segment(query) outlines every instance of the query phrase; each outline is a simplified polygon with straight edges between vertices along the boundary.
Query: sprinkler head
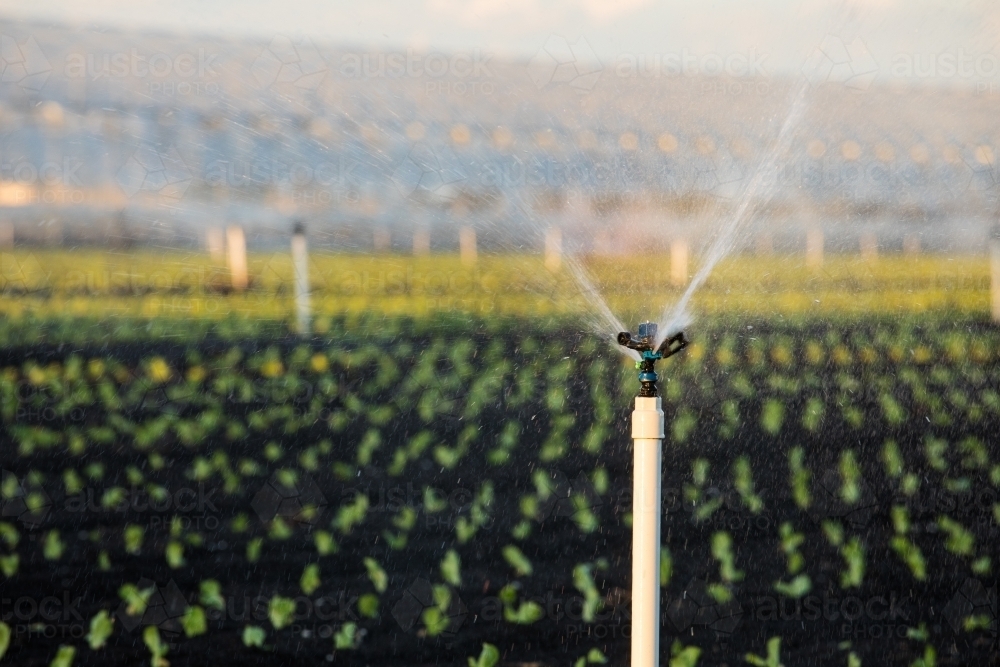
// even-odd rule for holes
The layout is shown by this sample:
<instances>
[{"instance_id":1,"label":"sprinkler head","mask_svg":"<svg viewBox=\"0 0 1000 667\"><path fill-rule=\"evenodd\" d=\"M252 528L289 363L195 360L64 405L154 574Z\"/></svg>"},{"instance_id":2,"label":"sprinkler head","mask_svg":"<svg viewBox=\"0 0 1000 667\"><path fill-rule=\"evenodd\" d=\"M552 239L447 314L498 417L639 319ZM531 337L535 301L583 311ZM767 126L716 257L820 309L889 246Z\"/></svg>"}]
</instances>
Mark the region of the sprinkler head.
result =
<instances>
[{"instance_id":1,"label":"sprinkler head","mask_svg":"<svg viewBox=\"0 0 1000 667\"><path fill-rule=\"evenodd\" d=\"M655 362L660 359L666 358L678 352L688 344L682 331L666 339L657 347L655 343L657 331L657 323L645 322L638 326L637 336L633 337L630 332L622 332L618 334L617 340L619 344L640 353L641 359L635 363L640 383L640 397L657 397L656 385L657 377L655 370Z\"/></svg>"}]
</instances>

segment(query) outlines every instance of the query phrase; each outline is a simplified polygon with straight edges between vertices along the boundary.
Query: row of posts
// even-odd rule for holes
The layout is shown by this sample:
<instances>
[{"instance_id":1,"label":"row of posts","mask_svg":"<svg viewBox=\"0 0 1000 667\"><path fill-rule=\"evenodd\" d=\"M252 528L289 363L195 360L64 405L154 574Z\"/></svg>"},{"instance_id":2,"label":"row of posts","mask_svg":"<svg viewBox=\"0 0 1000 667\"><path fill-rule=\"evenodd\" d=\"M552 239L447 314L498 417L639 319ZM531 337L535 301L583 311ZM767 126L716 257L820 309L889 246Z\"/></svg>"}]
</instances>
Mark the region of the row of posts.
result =
<instances>
[{"instance_id":1,"label":"row of posts","mask_svg":"<svg viewBox=\"0 0 1000 667\"><path fill-rule=\"evenodd\" d=\"M207 237L208 250L214 262L228 264L232 289L237 292L247 290L249 283L245 234L240 226L230 226L224 230L217 228L209 229ZM307 240L303 223L296 223L292 234L291 249L293 262L296 327L299 332L308 333L310 324L310 313ZM670 282L676 286L684 286L689 279L690 246L685 239L674 239L670 245ZM991 308L993 320L1000 323L1000 231L991 236L990 245L991 289ZM544 247L544 264L549 271L557 272L562 265L563 243L561 229L554 227L546 231ZM813 268L822 266L824 259L824 235L820 228L812 228L806 234L806 265ZM463 226L459 233L459 252L462 263L469 267L477 262L477 242L475 229ZM430 252L430 233L425 229L418 229L413 236L413 251L416 256L427 256ZM872 233L864 233L860 240L861 255L867 259L877 258L877 237ZM387 251L390 246L389 231L378 229L375 233L375 246L378 251ZM758 237L757 254L766 255L774 253L772 238L766 234ZM909 235L904 240L904 253L917 254L920 250L919 236ZM9 245L3 243L4 236L0 233L0 246Z\"/></svg>"},{"instance_id":2,"label":"row of posts","mask_svg":"<svg viewBox=\"0 0 1000 667\"><path fill-rule=\"evenodd\" d=\"M220 264L224 257L230 273L232 289L237 292L245 290L249 285L245 234L240 226L229 226L224 232L216 227L208 231L207 245L212 259ZM308 270L308 251L304 224L295 223L291 244L294 279L294 294L297 331L303 334L309 333L311 316ZM690 246L685 239L674 239L670 245L670 282L675 286L684 286L689 279ZM1000 232L995 232L990 239L991 301L991 313L993 321L1000 322ZM561 229L553 227L545 234L544 265L554 273L561 268L563 248ZM822 266L824 259L824 236L821 229L813 228L806 233L806 264L813 269ZM459 233L459 254L463 265L472 266L477 262L477 243L475 229L463 226ZM426 230L416 230L413 240L413 251L416 256L427 256L430 252L430 233ZM863 233L860 240L861 256L867 259L875 259L878 253L876 236L871 233ZM389 231L378 229L375 233L375 246L378 251L388 251L390 244ZM774 253L772 238L766 234L758 237L757 254L766 255ZM914 255L920 252L919 236L909 235L904 240L904 253Z\"/></svg>"},{"instance_id":3,"label":"row of posts","mask_svg":"<svg viewBox=\"0 0 1000 667\"><path fill-rule=\"evenodd\" d=\"M688 277L689 244L686 239L678 238L670 241L671 281L678 285L686 284ZM548 269L555 271L560 268L562 261L562 234L560 228L551 228L546 232L544 244L544 263ZM824 235L821 229L813 228L806 232L806 264L812 267L822 266L824 258ZM462 263L470 266L475 264L478 258L477 245L477 235L475 229L466 226L459 229L459 253ZM412 246L414 256L427 257L431 251L430 232L424 228L414 231ZM859 243L861 257L872 261L878 257L878 239L874 233L866 232L861 235ZM391 245L390 232L381 229L374 232L374 249L376 253L389 252ZM760 234L756 246L757 255L774 255L773 237L769 234ZM910 255L920 254L920 237L912 233L903 239L903 253ZM221 249L221 232L217 232L219 236L218 244ZM209 245L210 251L213 246L211 239ZM217 256L223 255L220 248Z\"/></svg>"},{"instance_id":4,"label":"row of posts","mask_svg":"<svg viewBox=\"0 0 1000 667\"><path fill-rule=\"evenodd\" d=\"M232 290L239 292L247 290L249 283L245 233L240 226L233 225L224 229L210 228L207 233L207 246L213 262L221 264L225 261L229 270ZM291 246L295 287L296 328L299 332L308 333L310 320L307 241L304 225L296 222L292 236ZM990 235L989 254L991 280L991 312L993 321L1000 322L1000 226ZM680 237L670 243L670 282L676 286L683 286L689 281L689 243ZM557 272L562 265L563 243L561 229L554 227L546 231L544 247L544 264L549 271ZM818 227L808 230L806 237L806 265L813 268L822 266L824 259L824 234ZM475 229L467 226L461 228L458 235L461 262L469 267L477 262L477 241ZM430 252L430 232L425 229L418 229L413 236L413 253L418 256L427 256ZM860 239L861 256L867 259L874 259L878 256L877 237L872 232L865 232ZM0 248L11 248L14 244L14 230L11 222L0 223ZM376 251L385 252L390 248L390 236L388 230L376 230L374 239ZM903 249L906 254L914 255L920 253L920 239L915 234L904 237ZM757 252L763 256L774 253L772 236L765 234L758 237Z\"/></svg>"}]
</instances>

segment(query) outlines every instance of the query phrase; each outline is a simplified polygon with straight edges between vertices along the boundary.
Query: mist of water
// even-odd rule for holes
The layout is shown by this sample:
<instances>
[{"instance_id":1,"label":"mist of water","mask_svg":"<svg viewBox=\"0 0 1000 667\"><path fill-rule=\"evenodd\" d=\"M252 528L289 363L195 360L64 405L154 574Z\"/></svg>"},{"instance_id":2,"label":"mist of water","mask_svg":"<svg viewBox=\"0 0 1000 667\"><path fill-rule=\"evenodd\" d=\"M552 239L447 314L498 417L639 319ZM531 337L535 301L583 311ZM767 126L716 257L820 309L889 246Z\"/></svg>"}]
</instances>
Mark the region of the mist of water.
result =
<instances>
[{"instance_id":1,"label":"mist of water","mask_svg":"<svg viewBox=\"0 0 1000 667\"><path fill-rule=\"evenodd\" d=\"M790 148L794 132L800 122L805 106L805 94L809 84L805 81L793 94L789 110L773 143L752 168L752 175L741 190L736 206L719 227L700 264L699 269L678 301L666 305L658 322L658 345L669 336L687 327L694 319L689 307L694 293L702 286L717 264L734 250L739 239L739 235L753 218L754 212L752 205L768 201L776 186L775 172L781 158ZM564 259L589 307L586 322L595 334L611 343L614 348L634 359L640 359L638 353L618 345L616 338L618 332L629 330L611 310L580 260L571 253L565 253ZM544 231L541 222L532 215L530 203L516 197L511 203L520 210L541 235Z\"/></svg>"},{"instance_id":2,"label":"mist of water","mask_svg":"<svg viewBox=\"0 0 1000 667\"><path fill-rule=\"evenodd\" d=\"M629 330L612 311L598 291L586 270L576 257L572 255L565 255L565 263L571 271L590 307L588 324L597 335L610 341L613 347L628 356L638 361L641 357L637 351L617 345L617 333Z\"/></svg>"},{"instance_id":3,"label":"mist of water","mask_svg":"<svg viewBox=\"0 0 1000 667\"><path fill-rule=\"evenodd\" d=\"M666 306L658 322L658 344L672 334L681 330L691 322L693 317L689 310L691 298L707 279L716 265L736 247L739 234L753 218L752 204L767 201L773 193L777 181L774 174L781 156L789 150L795 129L800 121L805 107L805 94L809 84L804 81L793 96L789 111L773 144L758 162L753 171L752 176L743 189L737 205L720 227L701 261L701 265L679 300Z\"/></svg>"}]
</instances>

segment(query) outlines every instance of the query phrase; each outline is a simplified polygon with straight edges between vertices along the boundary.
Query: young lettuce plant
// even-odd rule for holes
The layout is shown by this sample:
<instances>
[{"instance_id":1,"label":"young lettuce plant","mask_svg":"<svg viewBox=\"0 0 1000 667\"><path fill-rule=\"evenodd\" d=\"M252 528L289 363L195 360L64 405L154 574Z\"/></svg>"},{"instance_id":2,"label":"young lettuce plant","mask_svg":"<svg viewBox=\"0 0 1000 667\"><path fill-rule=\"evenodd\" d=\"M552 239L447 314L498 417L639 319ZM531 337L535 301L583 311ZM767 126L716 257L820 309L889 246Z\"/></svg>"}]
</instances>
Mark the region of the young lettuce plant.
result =
<instances>
[{"instance_id":1,"label":"young lettuce plant","mask_svg":"<svg viewBox=\"0 0 1000 667\"><path fill-rule=\"evenodd\" d=\"M50 664L50 667L71 667L76 653L76 648L68 645L60 645L56 655Z\"/></svg>"},{"instance_id":2,"label":"young lettuce plant","mask_svg":"<svg viewBox=\"0 0 1000 667\"><path fill-rule=\"evenodd\" d=\"M449 549L440 563L440 571L445 582L456 588L460 588L462 584L461 569L461 560L459 554L453 549Z\"/></svg>"},{"instance_id":3,"label":"young lettuce plant","mask_svg":"<svg viewBox=\"0 0 1000 667\"><path fill-rule=\"evenodd\" d=\"M735 555L732 551L732 539L728 532L720 531L713 534L711 541L711 552L713 557L719 564L719 571L720 577L724 583L720 584L714 583L708 586L709 592L716 601L721 604L725 603L732 599L731 585L743 579L744 573L735 567Z\"/></svg>"},{"instance_id":4,"label":"young lettuce plant","mask_svg":"<svg viewBox=\"0 0 1000 667\"><path fill-rule=\"evenodd\" d=\"M197 605L189 605L181 617L180 622L185 633L188 638L199 636L207 632L207 620L205 612L203 608Z\"/></svg>"},{"instance_id":5,"label":"young lettuce plant","mask_svg":"<svg viewBox=\"0 0 1000 667\"><path fill-rule=\"evenodd\" d=\"M266 637L266 632L264 628L254 625L244 626L242 634L242 641L245 647L249 647L263 648Z\"/></svg>"},{"instance_id":6,"label":"young lettuce plant","mask_svg":"<svg viewBox=\"0 0 1000 667\"><path fill-rule=\"evenodd\" d=\"M779 531L781 542L781 549L787 558L787 573L794 576L790 582L779 581L774 584L774 588L779 594L796 599L806 595L811 589L812 582L809 576L801 571L804 566L804 559L799 549L805 538L803 534L795 532L791 522L785 522L780 526Z\"/></svg>"},{"instance_id":7,"label":"young lettuce plant","mask_svg":"<svg viewBox=\"0 0 1000 667\"><path fill-rule=\"evenodd\" d=\"M609 663L607 657L598 648L591 648L586 655L579 657L574 663L574 667L586 667L589 665L600 665Z\"/></svg>"},{"instance_id":8,"label":"young lettuce plant","mask_svg":"<svg viewBox=\"0 0 1000 667\"><path fill-rule=\"evenodd\" d=\"M785 412L785 406L783 402L777 399L768 399L764 404L760 418L761 428L770 435L775 436L781 431L784 420Z\"/></svg>"},{"instance_id":9,"label":"young lettuce plant","mask_svg":"<svg viewBox=\"0 0 1000 667\"><path fill-rule=\"evenodd\" d=\"M279 630L291 624L294 619L295 613L295 600L276 595L271 598L268 607L268 617L274 627Z\"/></svg>"},{"instance_id":10,"label":"young lettuce plant","mask_svg":"<svg viewBox=\"0 0 1000 667\"><path fill-rule=\"evenodd\" d=\"M158 629L154 624L146 627L143 633L144 642L151 653L151 667L169 667L169 662L165 659L169 649L166 644L161 640Z\"/></svg>"},{"instance_id":11,"label":"young lettuce plant","mask_svg":"<svg viewBox=\"0 0 1000 667\"><path fill-rule=\"evenodd\" d=\"M468 667L494 667L499 663L500 657L500 653L496 646L488 643L484 643L478 658L468 657Z\"/></svg>"},{"instance_id":12,"label":"young lettuce plant","mask_svg":"<svg viewBox=\"0 0 1000 667\"><path fill-rule=\"evenodd\" d=\"M333 636L334 648L337 650L355 650L359 647L364 631L358 629L357 624L352 622L348 622L341 626Z\"/></svg>"},{"instance_id":13,"label":"young lettuce plant","mask_svg":"<svg viewBox=\"0 0 1000 667\"><path fill-rule=\"evenodd\" d=\"M800 509L807 510L811 504L810 482L811 472L804 462L805 454L804 449L800 446L795 446L788 452L789 466L789 483L791 487L793 500Z\"/></svg>"},{"instance_id":14,"label":"young lettuce plant","mask_svg":"<svg viewBox=\"0 0 1000 667\"><path fill-rule=\"evenodd\" d=\"M692 462L692 484L685 484L683 491L685 502L692 508L694 521L699 522L707 520L722 505L723 499L720 495L710 499L705 497L704 488L708 480L710 465L706 459L699 458Z\"/></svg>"},{"instance_id":15,"label":"young lettuce plant","mask_svg":"<svg viewBox=\"0 0 1000 667\"><path fill-rule=\"evenodd\" d=\"M320 576L320 572L318 564L314 563L309 563L305 567L299 581L300 589L307 595L312 595L320 586L322 582Z\"/></svg>"},{"instance_id":16,"label":"young lettuce plant","mask_svg":"<svg viewBox=\"0 0 1000 667\"><path fill-rule=\"evenodd\" d=\"M574 587L584 596L582 611L582 619L587 623L593 623L603 606L603 599L593 577L593 571L595 567L600 568L604 563L593 564L589 563L583 563L574 567L573 572Z\"/></svg>"},{"instance_id":17,"label":"young lettuce plant","mask_svg":"<svg viewBox=\"0 0 1000 667\"><path fill-rule=\"evenodd\" d=\"M908 534L910 530L910 522L906 506L894 505L891 511L895 534L891 542L892 549L910 570L915 579L922 581L926 579L926 564L922 553L918 546L909 539Z\"/></svg>"},{"instance_id":18,"label":"young lettuce plant","mask_svg":"<svg viewBox=\"0 0 1000 667\"><path fill-rule=\"evenodd\" d=\"M536 602L529 600L518 603L517 586L509 583L500 590L498 597L503 606L504 621L520 625L530 625L544 617L544 609Z\"/></svg>"},{"instance_id":19,"label":"young lettuce plant","mask_svg":"<svg viewBox=\"0 0 1000 667\"><path fill-rule=\"evenodd\" d=\"M502 549L502 553L505 559L508 563L515 571L515 575L520 577L529 576L533 573L533 568L530 561L519 548L514 545L507 545Z\"/></svg>"},{"instance_id":20,"label":"young lettuce plant","mask_svg":"<svg viewBox=\"0 0 1000 667\"><path fill-rule=\"evenodd\" d=\"M370 580L378 593L384 593L388 585L388 575L379 563L374 559L370 557L365 557L363 561Z\"/></svg>"},{"instance_id":21,"label":"young lettuce plant","mask_svg":"<svg viewBox=\"0 0 1000 667\"><path fill-rule=\"evenodd\" d=\"M752 514L759 514L763 507L763 502L759 495L755 493L750 461L745 455L737 458L733 465L732 469L734 481L734 485L740 496L743 504Z\"/></svg>"},{"instance_id":22,"label":"young lettuce plant","mask_svg":"<svg viewBox=\"0 0 1000 667\"><path fill-rule=\"evenodd\" d=\"M89 626L89 632L85 637L91 649L95 651L103 648L113 632L114 624L114 618L110 616L107 610L101 609L91 620Z\"/></svg>"},{"instance_id":23,"label":"young lettuce plant","mask_svg":"<svg viewBox=\"0 0 1000 667\"><path fill-rule=\"evenodd\" d=\"M464 516L458 518L456 522L456 535L460 544L465 544L473 537L480 528L488 523L490 515L490 511L494 501L494 490L492 482L487 480L478 491L471 505L468 518Z\"/></svg>"}]
</instances>

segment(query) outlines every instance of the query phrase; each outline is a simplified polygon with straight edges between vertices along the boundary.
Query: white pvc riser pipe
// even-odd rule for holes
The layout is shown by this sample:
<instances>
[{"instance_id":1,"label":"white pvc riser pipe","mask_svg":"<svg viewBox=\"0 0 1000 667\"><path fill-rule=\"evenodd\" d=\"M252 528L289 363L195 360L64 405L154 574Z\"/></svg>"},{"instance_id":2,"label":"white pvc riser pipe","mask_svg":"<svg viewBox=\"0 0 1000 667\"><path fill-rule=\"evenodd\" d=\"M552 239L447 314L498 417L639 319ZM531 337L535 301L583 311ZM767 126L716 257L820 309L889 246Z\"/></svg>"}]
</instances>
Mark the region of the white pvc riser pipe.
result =
<instances>
[{"instance_id":1,"label":"white pvc riser pipe","mask_svg":"<svg viewBox=\"0 0 1000 667\"><path fill-rule=\"evenodd\" d=\"M657 667L659 655L660 608L659 571L660 536L662 441L664 437L664 415L659 397L637 397L632 415L632 435L634 443L633 544L631 643L631 667Z\"/></svg>"}]
</instances>

